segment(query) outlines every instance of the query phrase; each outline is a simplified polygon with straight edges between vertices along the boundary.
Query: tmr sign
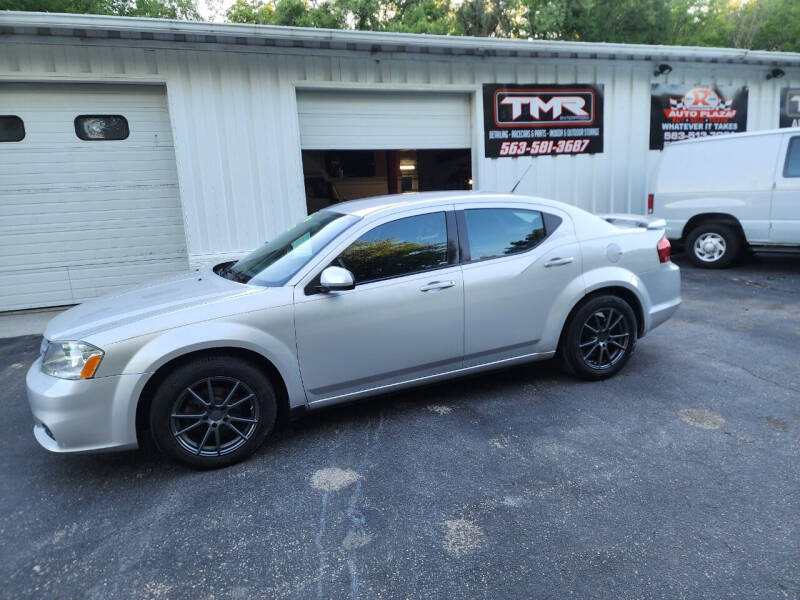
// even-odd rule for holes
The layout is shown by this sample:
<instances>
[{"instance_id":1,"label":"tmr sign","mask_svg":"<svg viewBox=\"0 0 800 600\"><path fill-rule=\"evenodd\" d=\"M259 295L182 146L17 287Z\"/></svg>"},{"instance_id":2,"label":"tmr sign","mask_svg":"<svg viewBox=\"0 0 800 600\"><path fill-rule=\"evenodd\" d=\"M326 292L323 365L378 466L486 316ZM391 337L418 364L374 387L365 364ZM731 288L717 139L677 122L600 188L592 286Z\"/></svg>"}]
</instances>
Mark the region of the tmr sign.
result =
<instances>
[{"instance_id":1,"label":"tmr sign","mask_svg":"<svg viewBox=\"0 0 800 600\"><path fill-rule=\"evenodd\" d=\"M602 85L546 85L488 84L483 86L484 98L485 155L489 158L587 153L602 152Z\"/></svg>"}]
</instances>

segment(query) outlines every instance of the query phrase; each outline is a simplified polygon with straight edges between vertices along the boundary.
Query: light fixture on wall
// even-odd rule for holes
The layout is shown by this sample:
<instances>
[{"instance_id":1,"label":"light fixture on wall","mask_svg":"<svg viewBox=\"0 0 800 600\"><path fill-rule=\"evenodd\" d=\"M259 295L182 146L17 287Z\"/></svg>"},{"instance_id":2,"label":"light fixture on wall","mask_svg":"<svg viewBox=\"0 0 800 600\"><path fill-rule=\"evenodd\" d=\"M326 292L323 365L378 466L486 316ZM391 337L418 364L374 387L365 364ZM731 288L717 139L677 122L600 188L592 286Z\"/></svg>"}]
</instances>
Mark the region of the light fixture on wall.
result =
<instances>
[{"instance_id":1,"label":"light fixture on wall","mask_svg":"<svg viewBox=\"0 0 800 600\"><path fill-rule=\"evenodd\" d=\"M766 76L767 81L768 80L773 79L778 79L784 77L785 73L782 69L778 68L773 68Z\"/></svg>"},{"instance_id":2,"label":"light fixture on wall","mask_svg":"<svg viewBox=\"0 0 800 600\"><path fill-rule=\"evenodd\" d=\"M666 63L662 63L657 66L655 71L653 71L653 77L657 77L660 75L665 75L672 72L672 67Z\"/></svg>"},{"instance_id":3,"label":"light fixture on wall","mask_svg":"<svg viewBox=\"0 0 800 600\"><path fill-rule=\"evenodd\" d=\"M672 71L672 68L669 64L663 63L658 65L654 71L654 76L656 77L668 74Z\"/></svg>"},{"instance_id":4,"label":"light fixture on wall","mask_svg":"<svg viewBox=\"0 0 800 600\"><path fill-rule=\"evenodd\" d=\"M401 164L398 168L402 171L414 171L416 168L416 166L412 164Z\"/></svg>"}]
</instances>

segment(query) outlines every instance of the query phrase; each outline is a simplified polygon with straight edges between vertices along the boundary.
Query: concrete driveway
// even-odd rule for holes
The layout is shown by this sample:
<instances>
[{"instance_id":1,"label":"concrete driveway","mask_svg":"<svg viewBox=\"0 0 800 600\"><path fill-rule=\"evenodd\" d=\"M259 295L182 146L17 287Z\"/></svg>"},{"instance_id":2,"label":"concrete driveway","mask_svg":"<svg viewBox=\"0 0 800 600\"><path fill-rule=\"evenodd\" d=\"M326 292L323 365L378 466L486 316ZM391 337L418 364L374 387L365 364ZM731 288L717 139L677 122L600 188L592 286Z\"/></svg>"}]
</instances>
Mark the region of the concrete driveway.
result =
<instances>
[{"instance_id":1,"label":"concrete driveway","mask_svg":"<svg viewBox=\"0 0 800 600\"><path fill-rule=\"evenodd\" d=\"M222 471L198 473L167 463L152 449L114 455L54 456L36 446L24 393L24 372L37 355L38 337L0 340L0 598L363 598L800 598L800 259L763 258L726 272L699 271L683 264L684 304L674 319L642 340L623 375L602 383L576 382L545 363L448 383L318 413L285 427L248 462Z\"/></svg>"}]
</instances>

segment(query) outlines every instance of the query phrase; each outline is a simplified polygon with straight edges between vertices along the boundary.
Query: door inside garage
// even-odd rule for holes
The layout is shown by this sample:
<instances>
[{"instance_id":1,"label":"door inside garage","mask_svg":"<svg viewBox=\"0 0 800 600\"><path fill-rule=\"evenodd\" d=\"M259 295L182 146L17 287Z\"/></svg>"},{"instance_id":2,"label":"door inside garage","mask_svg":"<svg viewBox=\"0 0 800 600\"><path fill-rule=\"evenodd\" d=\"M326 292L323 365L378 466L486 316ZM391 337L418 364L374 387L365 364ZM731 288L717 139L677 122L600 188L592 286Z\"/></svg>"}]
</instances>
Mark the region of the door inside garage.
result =
<instances>
[{"instance_id":1,"label":"door inside garage","mask_svg":"<svg viewBox=\"0 0 800 600\"><path fill-rule=\"evenodd\" d=\"M466 190L472 188L470 95L457 93L300 90L297 95L307 210L311 213L337 202L375 195L444 190Z\"/></svg>"},{"instance_id":2,"label":"door inside garage","mask_svg":"<svg viewBox=\"0 0 800 600\"><path fill-rule=\"evenodd\" d=\"M185 235L177 182L176 164L165 92L163 86L40 84L4 84L0 90L0 311L73 304L156 276L188 269Z\"/></svg>"}]
</instances>

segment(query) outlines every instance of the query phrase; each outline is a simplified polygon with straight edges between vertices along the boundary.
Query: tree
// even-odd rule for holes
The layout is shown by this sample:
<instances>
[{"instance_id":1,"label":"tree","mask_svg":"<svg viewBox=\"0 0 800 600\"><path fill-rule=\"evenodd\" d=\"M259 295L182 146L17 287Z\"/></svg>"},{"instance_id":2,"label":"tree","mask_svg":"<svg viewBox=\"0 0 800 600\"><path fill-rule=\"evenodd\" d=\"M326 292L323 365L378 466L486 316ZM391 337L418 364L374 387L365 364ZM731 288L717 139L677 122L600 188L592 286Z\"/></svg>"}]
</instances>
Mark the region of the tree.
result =
<instances>
[{"instance_id":1,"label":"tree","mask_svg":"<svg viewBox=\"0 0 800 600\"><path fill-rule=\"evenodd\" d=\"M90 14L100 14L120 16L165 18L176 19L200 19L194 0L0 0L0 10L10 10Z\"/></svg>"},{"instance_id":2,"label":"tree","mask_svg":"<svg viewBox=\"0 0 800 600\"><path fill-rule=\"evenodd\" d=\"M495 34L498 27L498 21L495 14L493 13L487 0L464 0L455 12L455 30L458 34L479 37L487 37Z\"/></svg>"},{"instance_id":3,"label":"tree","mask_svg":"<svg viewBox=\"0 0 800 600\"><path fill-rule=\"evenodd\" d=\"M229 7L226 13L227 20L233 23L272 24L274 21L274 9L272 5L259 2L251 2L247 0L237 0L234 4Z\"/></svg>"},{"instance_id":4,"label":"tree","mask_svg":"<svg viewBox=\"0 0 800 600\"><path fill-rule=\"evenodd\" d=\"M252 2L248 0L238 0L227 11L226 16L230 22L307 27L342 29L346 26L344 13L332 2L324 2L317 6L311 6L303 0L279 0L275 3Z\"/></svg>"},{"instance_id":5,"label":"tree","mask_svg":"<svg viewBox=\"0 0 800 600\"><path fill-rule=\"evenodd\" d=\"M456 22L448 0L420 0L407 3L401 10L397 10L394 17L387 24L386 29L390 31L446 35L456 33Z\"/></svg>"}]
</instances>

